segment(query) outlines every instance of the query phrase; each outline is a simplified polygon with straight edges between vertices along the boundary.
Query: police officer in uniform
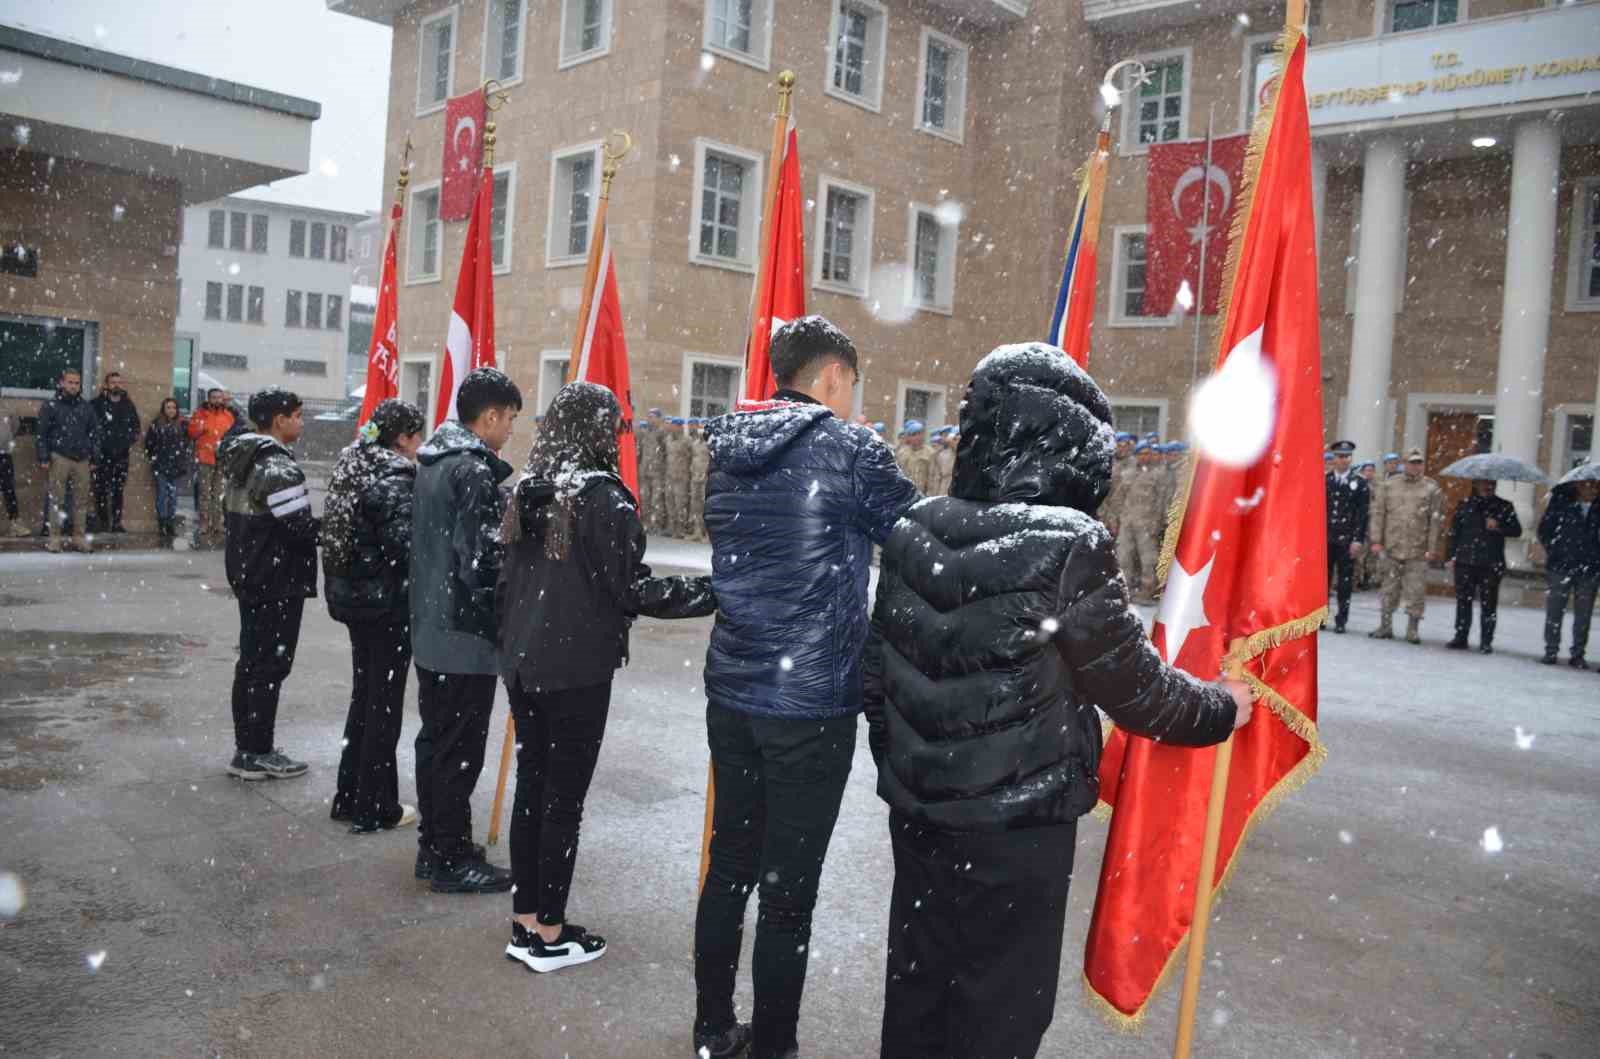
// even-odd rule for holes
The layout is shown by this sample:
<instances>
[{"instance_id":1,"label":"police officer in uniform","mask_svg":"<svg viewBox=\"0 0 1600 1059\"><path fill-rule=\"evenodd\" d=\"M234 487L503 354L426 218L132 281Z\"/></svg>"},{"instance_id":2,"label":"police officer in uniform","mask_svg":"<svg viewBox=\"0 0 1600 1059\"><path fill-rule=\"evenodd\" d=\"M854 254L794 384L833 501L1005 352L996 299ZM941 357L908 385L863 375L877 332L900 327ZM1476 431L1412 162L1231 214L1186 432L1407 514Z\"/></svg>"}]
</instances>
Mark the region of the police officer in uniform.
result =
<instances>
[{"instance_id":1,"label":"police officer in uniform","mask_svg":"<svg viewBox=\"0 0 1600 1059\"><path fill-rule=\"evenodd\" d=\"M1418 448L1408 450L1402 475L1385 482L1377 502L1371 504L1368 533L1369 550L1383 559L1384 566L1380 626L1369 635L1376 639L1394 639L1392 620L1395 609L1404 602L1409 619L1406 641L1420 645L1420 622L1424 614L1427 564L1441 559L1443 524L1443 497L1439 485L1424 476L1424 455Z\"/></svg>"},{"instance_id":2,"label":"police officer in uniform","mask_svg":"<svg viewBox=\"0 0 1600 1059\"><path fill-rule=\"evenodd\" d=\"M1334 632L1342 634L1346 632L1354 575L1355 558L1361 553L1366 539L1370 512L1370 496L1366 480L1352 469L1353 441L1335 441L1331 447L1335 459L1325 477L1328 579L1330 592L1336 595Z\"/></svg>"}]
</instances>

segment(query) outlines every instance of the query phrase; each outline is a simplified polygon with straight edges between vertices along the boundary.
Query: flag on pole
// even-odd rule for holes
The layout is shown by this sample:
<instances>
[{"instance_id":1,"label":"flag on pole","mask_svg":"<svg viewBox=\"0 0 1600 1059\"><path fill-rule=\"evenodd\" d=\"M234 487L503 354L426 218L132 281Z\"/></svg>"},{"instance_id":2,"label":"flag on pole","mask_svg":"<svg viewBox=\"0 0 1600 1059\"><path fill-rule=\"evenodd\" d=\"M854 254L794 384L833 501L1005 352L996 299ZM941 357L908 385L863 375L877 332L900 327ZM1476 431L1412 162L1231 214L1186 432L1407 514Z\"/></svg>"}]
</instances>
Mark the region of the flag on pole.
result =
<instances>
[{"instance_id":1,"label":"flag on pole","mask_svg":"<svg viewBox=\"0 0 1600 1059\"><path fill-rule=\"evenodd\" d=\"M470 92L448 100L444 125L445 137L441 167L441 185L439 203L439 218L444 221L457 221L467 217L473 205L474 177L477 173L483 148L483 136L487 115L485 94L481 89L475 88Z\"/></svg>"},{"instance_id":2,"label":"flag on pole","mask_svg":"<svg viewBox=\"0 0 1600 1059\"><path fill-rule=\"evenodd\" d=\"M1317 628L1327 612L1320 345L1308 113L1303 81L1306 42L1298 33L1287 38L1287 60L1277 99L1258 117L1252 139L1237 245L1228 265L1227 300L1211 408L1206 393L1198 395L1193 418L1199 435L1203 417L1215 414L1229 427L1250 418L1248 395L1260 396L1259 444L1228 454L1226 445L1197 452L1182 510L1166 540L1161 564L1171 568L1154 631L1154 643L1165 659L1202 678L1215 679L1235 659L1258 697L1252 722L1235 734L1214 884L1226 880L1243 839L1267 811L1314 772L1326 755L1317 731ZM1117 1021L1138 1023L1154 990L1176 960L1190 930L1215 748L1191 751L1117 731L1107 745L1100 770L1102 798L1113 810L1085 959L1085 979L1090 993Z\"/></svg>"},{"instance_id":3,"label":"flag on pole","mask_svg":"<svg viewBox=\"0 0 1600 1059\"><path fill-rule=\"evenodd\" d=\"M396 265L397 261L397 233L402 215L402 206L397 200L391 210L390 225L381 266L377 304L368 353L368 362L363 401L357 423L358 429L367 423L380 401L398 396L397 317Z\"/></svg>"},{"instance_id":4,"label":"flag on pole","mask_svg":"<svg viewBox=\"0 0 1600 1059\"><path fill-rule=\"evenodd\" d=\"M490 241L490 221L493 199L493 171L485 165L469 219L454 303L448 327L434 420L435 427L447 419L457 419L456 396L462 380L472 369L495 366L495 350L492 265Z\"/></svg>"},{"instance_id":5,"label":"flag on pole","mask_svg":"<svg viewBox=\"0 0 1600 1059\"><path fill-rule=\"evenodd\" d=\"M1109 151L1109 132L1102 131L1088 162L1080 188L1066 252L1063 272L1047 340L1062 349L1081 367L1087 369L1095 295L1099 227Z\"/></svg>"},{"instance_id":6,"label":"flag on pole","mask_svg":"<svg viewBox=\"0 0 1600 1059\"><path fill-rule=\"evenodd\" d=\"M1147 186L1147 216L1149 223L1143 314L1163 317L1171 313L1181 287L1185 282L1195 294L1196 311L1215 316L1223 287L1222 281L1242 181L1249 135L1241 134L1211 140L1211 161L1207 166L1205 140L1152 144L1149 151ZM1201 248L1205 256L1206 291L1199 292Z\"/></svg>"},{"instance_id":7,"label":"flag on pole","mask_svg":"<svg viewBox=\"0 0 1600 1059\"><path fill-rule=\"evenodd\" d=\"M792 112L787 123L782 156L778 163L776 197L763 235L764 256L758 273L751 314L752 326L747 346L745 400L764 401L777 390L770 363L770 340L774 329L805 314L805 291L803 217L797 130Z\"/></svg>"},{"instance_id":8,"label":"flag on pole","mask_svg":"<svg viewBox=\"0 0 1600 1059\"><path fill-rule=\"evenodd\" d=\"M600 230L601 247L599 288L591 303L577 365L570 377L604 386L613 392L621 408L622 422L619 438L619 462L623 481L638 500L637 454L631 393L629 360L625 337L608 224Z\"/></svg>"}]
</instances>

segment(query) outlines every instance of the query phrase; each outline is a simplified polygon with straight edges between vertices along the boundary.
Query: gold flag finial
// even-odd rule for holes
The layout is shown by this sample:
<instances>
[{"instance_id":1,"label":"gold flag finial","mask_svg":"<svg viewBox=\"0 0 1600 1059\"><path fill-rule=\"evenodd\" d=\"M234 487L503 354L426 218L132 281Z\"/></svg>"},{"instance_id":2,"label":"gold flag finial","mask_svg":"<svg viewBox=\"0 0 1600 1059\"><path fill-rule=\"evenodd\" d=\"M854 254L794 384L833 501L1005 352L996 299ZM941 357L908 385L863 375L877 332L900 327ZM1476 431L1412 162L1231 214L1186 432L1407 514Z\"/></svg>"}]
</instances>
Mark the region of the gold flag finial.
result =
<instances>
[{"instance_id":1,"label":"gold flag finial","mask_svg":"<svg viewBox=\"0 0 1600 1059\"><path fill-rule=\"evenodd\" d=\"M401 204L410 178L410 157L412 150L412 140L409 131L403 147L401 164L398 174L396 184L396 205Z\"/></svg>"},{"instance_id":2,"label":"gold flag finial","mask_svg":"<svg viewBox=\"0 0 1600 1059\"><path fill-rule=\"evenodd\" d=\"M779 117L788 117L791 105L791 99L797 80L796 74L791 70L783 70L777 80L779 95Z\"/></svg>"},{"instance_id":3,"label":"gold flag finial","mask_svg":"<svg viewBox=\"0 0 1600 1059\"><path fill-rule=\"evenodd\" d=\"M620 163L633 147L633 139L630 133L623 130L614 130L606 140L603 149L604 161L602 173L601 199L608 199L612 183L618 171ZM620 138L620 147L613 147L613 141Z\"/></svg>"},{"instance_id":4,"label":"gold flag finial","mask_svg":"<svg viewBox=\"0 0 1600 1059\"><path fill-rule=\"evenodd\" d=\"M491 79L484 82L482 91L489 116L484 125L483 140L483 166L492 167L497 139L496 124L493 115L509 101L509 93L503 88L498 80Z\"/></svg>"}]
</instances>

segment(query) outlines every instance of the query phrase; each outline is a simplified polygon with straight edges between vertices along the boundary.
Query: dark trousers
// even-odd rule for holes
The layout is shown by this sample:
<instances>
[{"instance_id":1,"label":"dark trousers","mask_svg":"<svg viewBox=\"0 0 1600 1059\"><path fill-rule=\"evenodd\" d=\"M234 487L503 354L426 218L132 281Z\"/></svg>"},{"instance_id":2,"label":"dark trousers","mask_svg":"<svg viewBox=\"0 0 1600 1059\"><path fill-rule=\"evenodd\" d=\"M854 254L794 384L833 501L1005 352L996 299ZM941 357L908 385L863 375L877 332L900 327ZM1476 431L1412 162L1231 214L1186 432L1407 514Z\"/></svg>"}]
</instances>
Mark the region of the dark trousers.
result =
<instances>
[{"instance_id":1,"label":"dark trousers","mask_svg":"<svg viewBox=\"0 0 1600 1059\"><path fill-rule=\"evenodd\" d=\"M8 520L15 521L19 516L19 506L15 486L15 473L14 460L10 453L0 452L0 496L3 496L4 504Z\"/></svg>"},{"instance_id":2,"label":"dark trousers","mask_svg":"<svg viewBox=\"0 0 1600 1059\"><path fill-rule=\"evenodd\" d=\"M1571 657L1580 659L1585 657L1591 622L1597 596L1600 592L1600 576L1579 576L1550 569L1547 573L1547 596L1545 630L1545 649L1547 654L1554 655L1559 653L1563 620L1569 594L1573 601L1573 623L1571 647Z\"/></svg>"},{"instance_id":3,"label":"dark trousers","mask_svg":"<svg viewBox=\"0 0 1600 1059\"><path fill-rule=\"evenodd\" d=\"M1474 600L1480 604L1480 642L1484 647L1492 644L1496 626L1499 590L1504 571L1504 567L1463 564L1458 562L1455 567L1454 578L1456 597L1455 640L1466 642L1472 625Z\"/></svg>"},{"instance_id":4,"label":"dark trousers","mask_svg":"<svg viewBox=\"0 0 1600 1059\"><path fill-rule=\"evenodd\" d=\"M96 456L91 466L91 491L93 496L95 518L101 532L123 524L124 493L129 473L129 457L127 452L114 455Z\"/></svg>"},{"instance_id":5,"label":"dark trousers","mask_svg":"<svg viewBox=\"0 0 1600 1059\"><path fill-rule=\"evenodd\" d=\"M889 922L888 952L881 1056L885 1059L1026 1059L1035 1055L1054 1014L1066 908L1076 842L1076 823L994 833L959 833L923 827L898 813L890 813L890 831L895 867Z\"/></svg>"},{"instance_id":6,"label":"dark trousers","mask_svg":"<svg viewBox=\"0 0 1600 1059\"><path fill-rule=\"evenodd\" d=\"M305 600L302 596L254 603L239 602L240 621L239 658L236 664L231 698L237 750L248 753L263 754L274 750L275 723L283 681L290 675L299 637Z\"/></svg>"},{"instance_id":7,"label":"dark trousers","mask_svg":"<svg viewBox=\"0 0 1600 1059\"><path fill-rule=\"evenodd\" d=\"M518 686L507 686L517 733L517 773L509 835L512 870L514 874L514 913L536 914L541 924L552 926L563 924L576 860L584 803L596 766L608 718L611 682L602 684L533 694Z\"/></svg>"},{"instance_id":8,"label":"dark trousers","mask_svg":"<svg viewBox=\"0 0 1600 1059\"><path fill-rule=\"evenodd\" d=\"M352 661L352 695L344 731L344 745L339 765L333 810L362 826L392 825L400 816L396 759L396 750L402 727L405 688L411 660L409 623L377 621L348 624Z\"/></svg>"},{"instance_id":9,"label":"dark trousers","mask_svg":"<svg viewBox=\"0 0 1600 1059\"><path fill-rule=\"evenodd\" d=\"M1336 609L1335 618L1336 624L1344 624L1348 621L1350 601L1353 587L1354 573L1354 560L1349 553L1349 542L1329 541L1327 547L1329 592L1336 595Z\"/></svg>"},{"instance_id":10,"label":"dark trousers","mask_svg":"<svg viewBox=\"0 0 1600 1059\"><path fill-rule=\"evenodd\" d=\"M752 969L755 994L751 1059L769 1059L796 1047L796 1029L808 960L812 920L823 864L851 766L856 738L857 716L810 720L758 717L708 704L707 725L715 788L709 870L698 903L695 940L696 1030L714 1034L735 1023L733 1000L748 896L759 884L759 907Z\"/></svg>"},{"instance_id":11,"label":"dark trousers","mask_svg":"<svg viewBox=\"0 0 1600 1059\"><path fill-rule=\"evenodd\" d=\"M416 782L420 817L419 842L448 866L471 853L471 798L482 770L497 681L493 674L458 674L433 672L418 665L420 727L416 740Z\"/></svg>"}]
</instances>

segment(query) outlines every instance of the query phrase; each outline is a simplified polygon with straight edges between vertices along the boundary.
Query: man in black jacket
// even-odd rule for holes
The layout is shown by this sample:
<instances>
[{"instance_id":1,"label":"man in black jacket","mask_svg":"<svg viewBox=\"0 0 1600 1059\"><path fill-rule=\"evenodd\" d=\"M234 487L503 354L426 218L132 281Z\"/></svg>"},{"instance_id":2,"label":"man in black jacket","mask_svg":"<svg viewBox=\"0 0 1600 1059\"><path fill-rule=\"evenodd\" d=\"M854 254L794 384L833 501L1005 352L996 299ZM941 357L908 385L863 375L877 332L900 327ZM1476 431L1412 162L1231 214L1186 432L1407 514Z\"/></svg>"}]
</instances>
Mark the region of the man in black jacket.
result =
<instances>
[{"instance_id":1,"label":"man in black jacket","mask_svg":"<svg viewBox=\"0 0 1600 1059\"><path fill-rule=\"evenodd\" d=\"M486 862L482 848L472 843L470 799L482 769L497 681L495 589L503 556L501 525L504 508L499 486L513 471L497 454L510 437L523 401L519 389L502 371L481 367L464 377L455 402L460 419L443 422L420 450L414 497L410 581L411 625L421 727L416 738L416 781L421 818L415 874L441 893L503 892L512 886L512 873Z\"/></svg>"},{"instance_id":2,"label":"man in black jacket","mask_svg":"<svg viewBox=\"0 0 1600 1059\"><path fill-rule=\"evenodd\" d=\"M1560 648L1562 626L1569 595L1573 605L1573 622L1569 664L1574 668L1587 669L1586 650L1592 616L1600 589L1600 501L1600 484L1590 480L1553 488L1536 534L1547 553L1547 589L1544 665L1556 664Z\"/></svg>"},{"instance_id":3,"label":"man in black jacket","mask_svg":"<svg viewBox=\"0 0 1600 1059\"><path fill-rule=\"evenodd\" d=\"M1456 593L1455 636L1446 646L1451 649L1464 650L1468 645L1474 598L1480 603L1480 653L1491 654L1496 625L1499 586L1505 571L1505 539L1520 537L1522 529L1512 501L1495 495L1495 481L1486 479L1472 480L1472 494L1458 505L1452 519L1447 547L1447 564L1453 567Z\"/></svg>"},{"instance_id":4,"label":"man in black jacket","mask_svg":"<svg viewBox=\"0 0 1600 1059\"><path fill-rule=\"evenodd\" d=\"M94 500L94 532L124 533L123 516L124 493L129 473L129 452L141 433L139 415L125 388L124 376L112 371L105 378L101 392L91 403L99 428L99 443L92 462L92 489Z\"/></svg>"},{"instance_id":5,"label":"man in black jacket","mask_svg":"<svg viewBox=\"0 0 1600 1059\"><path fill-rule=\"evenodd\" d=\"M1355 559L1363 550L1368 524L1370 496L1366 480L1350 468L1355 445L1352 441L1337 441L1330 447L1334 457L1331 470L1325 476L1327 524L1327 552L1330 587L1336 594L1335 633L1346 633L1354 576Z\"/></svg>"},{"instance_id":6,"label":"man in black jacket","mask_svg":"<svg viewBox=\"0 0 1600 1059\"><path fill-rule=\"evenodd\" d=\"M50 498L43 504L49 535L48 551L60 552L62 524L70 510L73 527L74 547L86 554L90 549L85 525L90 499L90 462L99 448L99 425L91 405L81 395L81 372L69 368L61 375L55 399L43 403L38 419L37 450L38 462L48 476ZM57 509L51 512L52 501Z\"/></svg>"},{"instance_id":7,"label":"man in black jacket","mask_svg":"<svg viewBox=\"0 0 1600 1059\"><path fill-rule=\"evenodd\" d=\"M303 432L302 402L295 393L271 386L252 395L248 413L258 432L239 434L218 449L225 482L226 575L238 602L240 617L239 655L231 695L237 749L227 772L245 781L299 777L307 771L307 764L291 759L274 745L275 725L282 686L292 669L306 599L317 596L316 546L321 522L313 515L305 477L289 448Z\"/></svg>"}]
</instances>

